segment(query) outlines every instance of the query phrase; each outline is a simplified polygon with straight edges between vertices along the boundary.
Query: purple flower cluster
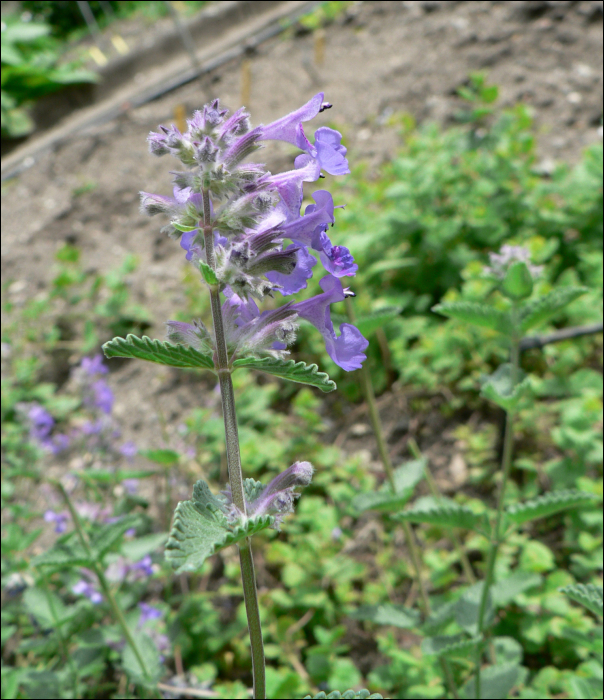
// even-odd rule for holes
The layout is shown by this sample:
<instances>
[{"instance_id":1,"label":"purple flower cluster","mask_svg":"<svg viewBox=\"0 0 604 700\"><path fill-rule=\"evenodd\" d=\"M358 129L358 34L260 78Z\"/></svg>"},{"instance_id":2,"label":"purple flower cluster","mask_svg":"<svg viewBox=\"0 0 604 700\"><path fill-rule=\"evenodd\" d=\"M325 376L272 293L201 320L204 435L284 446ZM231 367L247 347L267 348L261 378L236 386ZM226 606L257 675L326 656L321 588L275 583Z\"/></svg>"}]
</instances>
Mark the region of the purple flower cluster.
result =
<instances>
[{"instance_id":1,"label":"purple flower cluster","mask_svg":"<svg viewBox=\"0 0 604 700\"><path fill-rule=\"evenodd\" d=\"M150 215L165 213L172 218L165 231L179 237L187 259L197 265L207 262L204 240L204 193L209 195L217 279L226 299L223 306L230 356L267 353L281 358L295 339L299 319L305 319L317 327L323 336L328 353L334 362L347 371L360 368L368 342L352 324L343 323L337 335L330 317L330 305L352 294L339 280L356 274L358 267L347 247L333 245L326 231L335 223L333 198L329 192L321 189L313 193L314 202L301 213L304 182L316 182L323 171L334 176L349 173L345 147L341 143L341 133L326 127L317 128L312 144L305 134L303 124L331 106L320 92L299 109L268 125L251 128L249 114L242 108L231 115L215 100L193 115L184 134L174 126L150 134L148 138L151 153L157 155L171 154L180 160L189 170L174 173L173 198L141 192L141 210ZM303 152L295 158L294 170L273 175L261 164L243 162L267 140L280 140L294 145ZM273 311L260 312L255 302L277 291L286 297L306 288L318 258L327 273L320 281L323 293L300 303L290 303ZM171 321L168 325L168 339L206 352L213 347L212 335L201 322L190 324Z\"/></svg>"},{"instance_id":2,"label":"purple flower cluster","mask_svg":"<svg viewBox=\"0 0 604 700\"><path fill-rule=\"evenodd\" d=\"M27 417L29 424L30 439L52 454L57 454L67 448L70 443L70 439L67 435L59 433L52 434L55 421L48 411L38 404L34 403L29 408L27 412Z\"/></svg>"}]
</instances>

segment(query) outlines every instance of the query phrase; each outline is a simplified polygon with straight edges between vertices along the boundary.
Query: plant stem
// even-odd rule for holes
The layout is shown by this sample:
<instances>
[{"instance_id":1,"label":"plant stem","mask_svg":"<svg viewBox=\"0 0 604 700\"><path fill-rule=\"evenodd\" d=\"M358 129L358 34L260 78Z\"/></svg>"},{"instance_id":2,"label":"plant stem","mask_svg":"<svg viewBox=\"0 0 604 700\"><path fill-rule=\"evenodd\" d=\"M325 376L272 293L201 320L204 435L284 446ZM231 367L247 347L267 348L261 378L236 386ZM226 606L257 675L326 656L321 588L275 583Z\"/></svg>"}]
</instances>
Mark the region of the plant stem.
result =
<instances>
[{"instance_id":1,"label":"plant stem","mask_svg":"<svg viewBox=\"0 0 604 700\"><path fill-rule=\"evenodd\" d=\"M214 360L219 379L222 401L225 431L227 464L233 503L242 513L246 513L240 452L233 386L229 364L219 287L210 285L211 306L216 344L216 350ZM256 582L250 537L238 543L244 596L250 639L253 673L254 698L262 699L266 698L265 677L265 661ZM215 270L216 264L212 224L210 214L210 198L208 190L203 190L204 213L203 230L207 263Z\"/></svg>"},{"instance_id":2,"label":"plant stem","mask_svg":"<svg viewBox=\"0 0 604 700\"><path fill-rule=\"evenodd\" d=\"M136 643L132 635L122 611L117 602L102 569L97 560L83 529L77 512L72 503L70 498L62 484L58 481L54 482L61 492L72 517L73 522L80 541L89 558L91 566L98 579L103 592L107 598L116 620L121 628L127 642L135 655L144 676L150 679L150 674Z\"/></svg>"},{"instance_id":3,"label":"plant stem","mask_svg":"<svg viewBox=\"0 0 604 700\"><path fill-rule=\"evenodd\" d=\"M498 495L495 523L492 532L490 547L487 560L487 568L480 603L478 618L478 635L483 636L485 629L485 619L490 589L493 583L496 558L501 541L501 525L503 517L506 489L511 469L513 449L513 426L515 411L509 410L506 416L502 461L502 480ZM511 369L512 387L518 383L520 347L520 339L515 332L511 342ZM475 684L475 696L477 700L481 699L481 677L482 643L478 644ZM516 324L515 319L517 313L515 307L512 311L515 328Z\"/></svg>"},{"instance_id":4,"label":"plant stem","mask_svg":"<svg viewBox=\"0 0 604 700\"><path fill-rule=\"evenodd\" d=\"M388 450L378 409L370 373L365 362L359 370L361 381L361 389L368 407L369 417L376 440L379 455L392 490L396 494L396 486L393 467ZM429 598L421 574L421 559L415 543L413 530L409 522L403 521L402 525L407 545L409 549L412 564L419 589L422 602L422 610L425 617L430 616L431 608ZM441 664L446 681L450 691L454 698L458 697L455 682L447 659L441 659ZM355 323L355 315L351 300L348 296L345 301L347 313L351 323Z\"/></svg>"},{"instance_id":5,"label":"plant stem","mask_svg":"<svg viewBox=\"0 0 604 700\"><path fill-rule=\"evenodd\" d=\"M456 532L452 530L449 534L450 538L459 557L462 568L467 579L470 584L474 584L476 580L473 570L464 548ZM442 501L442 495L434 478L431 473L427 459L426 462L424 472L427 483L431 493L437 501ZM414 439L410 438L408 442L409 449L416 459L422 459L423 456L419 447Z\"/></svg>"}]
</instances>

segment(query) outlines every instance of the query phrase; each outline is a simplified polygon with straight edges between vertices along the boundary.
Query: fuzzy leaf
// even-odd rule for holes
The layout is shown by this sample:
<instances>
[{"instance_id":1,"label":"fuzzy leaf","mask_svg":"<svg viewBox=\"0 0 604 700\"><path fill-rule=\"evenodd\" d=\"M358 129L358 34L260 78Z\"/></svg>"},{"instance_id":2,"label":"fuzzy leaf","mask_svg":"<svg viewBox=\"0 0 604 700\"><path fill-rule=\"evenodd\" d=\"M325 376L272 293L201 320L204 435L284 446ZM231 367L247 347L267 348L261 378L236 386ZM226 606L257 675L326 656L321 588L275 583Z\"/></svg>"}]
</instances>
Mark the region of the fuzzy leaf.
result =
<instances>
[{"instance_id":1,"label":"fuzzy leaf","mask_svg":"<svg viewBox=\"0 0 604 700\"><path fill-rule=\"evenodd\" d=\"M190 347L182 345L175 345L166 341L153 340L145 336L140 338L130 334L126 338L116 337L102 346L106 358L118 357L137 358L164 365L181 368L193 368L214 369L213 359Z\"/></svg>"},{"instance_id":2,"label":"fuzzy leaf","mask_svg":"<svg viewBox=\"0 0 604 700\"><path fill-rule=\"evenodd\" d=\"M419 613L411 608L407 608L403 605L391 604L363 605L349 615L353 619L362 620L366 620L383 625L389 625L405 629L410 629L416 627L419 622Z\"/></svg>"},{"instance_id":3,"label":"fuzzy leaf","mask_svg":"<svg viewBox=\"0 0 604 700\"><path fill-rule=\"evenodd\" d=\"M481 693L480 697L484 700L502 700L508 697L510 692L518 683L522 681L525 674L522 667L515 663L508 663L497 665L489 666L482 670L481 675ZM474 676L465 684L460 693L461 698L476 698L475 680Z\"/></svg>"},{"instance_id":4,"label":"fuzzy leaf","mask_svg":"<svg viewBox=\"0 0 604 700\"><path fill-rule=\"evenodd\" d=\"M51 549L34 557L31 563L35 566L46 566L58 569L64 569L81 566L85 566L90 567L91 563L90 558L78 542L74 543L65 543L57 542Z\"/></svg>"},{"instance_id":5,"label":"fuzzy leaf","mask_svg":"<svg viewBox=\"0 0 604 700\"><path fill-rule=\"evenodd\" d=\"M458 653L464 653L481 643L483 637L473 637L469 638L463 634L458 634L454 635L449 635L430 637L424 639L421 644L421 649L424 655L428 655L449 656Z\"/></svg>"},{"instance_id":6,"label":"fuzzy leaf","mask_svg":"<svg viewBox=\"0 0 604 700\"><path fill-rule=\"evenodd\" d=\"M519 570L514 572L505 578L497 581L491 586L491 593L495 607L503 607L512 601L515 597L529 588L533 588L541 584L543 579L539 574Z\"/></svg>"},{"instance_id":7,"label":"fuzzy leaf","mask_svg":"<svg viewBox=\"0 0 604 700\"><path fill-rule=\"evenodd\" d=\"M359 512L367 510L396 511L403 507L413 494L414 489L424 476L425 458L408 462L397 468L394 473L396 492L394 492L388 483L384 483L378 491L359 494L352 501L352 507Z\"/></svg>"},{"instance_id":8,"label":"fuzzy leaf","mask_svg":"<svg viewBox=\"0 0 604 700\"><path fill-rule=\"evenodd\" d=\"M486 514L476 514L470 509L444 498L439 501L428 497L417 501L408 509L399 513L395 517L401 520L416 523L426 523L447 528L454 527L481 532L489 532L489 523Z\"/></svg>"},{"instance_id":9,"label":"fuzzy leaf","mask_svg":"<svg viewBox=\"0 0 604 700\"><path fill-rule=\"evenodd\" d=\"M274 522L274 517L267 515L249 519L243 524L229 525L225 514L226 508L224 501L212 494L208 486L202 479L195 483L193 494L193 500L180 502L177 506L171 531L166 547L166 557L176 569L176 573L198 570L209 556L224 548L271 526Z\"/></svg>"},{"instance_id":10,"label":"fuzzy leaf","mask_svg":"<svg viewBox=\"0 0 604 700\"><path fill-rule=\"evenodd\" d=\"M333 691L328 694L326 694L323 690L314 696L309 696L311 695L304 696L304 700L317 700L332 699L336 700L341 699L366 699L383 700L383 696L378 693L372 693L365 689L359 690L361 691L348 690L343 693L339 691Z\"/></svg>"},{"instance_id":11,"label":"fuzzy leaf","mask_svg":"<svg viewBox=\"0 0 604 700\"><path fill-rule=\"evenodd\" d=\"M233 363L233 369L243 368L256 369L286 379L290 381L314 386L325 392L329 392L336 389L336 384L329 377L327 373L319 371L317 365L313 364L308 365L303 362L296 362L293 360L282 360L270 357L260 358L248 357L235 360Z\"/></svg>"},{"instance_id":12,"label":"fuzzy leaf","mask_svg":"<svg viewBox=\"0 0 604 700\"><path fill-rule=\"evenodd\" d=\"M141 658L144 668L139 661L139 658L129 644L125 646L122 657L122 662L125 670L129 677L130 681L145 684L156 684L164 673L158 649L156 645L148 633L136 630L131 632L133 639Z\"/></svg>"},{"instance_id":13,"label":"fuzzy leaf","mask_svg":"<svg viewBox=\"0 0 604 700\"><path fill-rule=\"evenodd\" d=\"M516 261L509 266L501 287L501 292L510 299L518 301L525 299L531 296L533 289L533 281L532 276L525 262L521 261Z\"/></svg>"},{"instance_id":14,"label":"fuzzy leaf","mask_svg":"<svg viewBox=\"0 0 604 700\"><path fill-rule=\"evenodd\" d=\"M579 603L596 615L603 617L603 589L593 584L575 584L558 589L574 601Z\"/></svg>"},{"instance_id":15,"label":"fuzzy leaf","mask_svg":"<svg viewBox=\"0 0 604 700\"><path fill-rule=\"evenodd\" d=\"M219 284L218 279L215 272L213 268L204 261L199 261L199 268L201 272L204 279L208 285L215 286Z\"/></svg>"},{"instance_id":16,"label":"fuzzy leaf","mask_svg":"<svg viewBox=\"0 0 604 700\"><path fill-rule=\"evenodd\" d=\"M596 497L592 494L575 490L561 490L559 491L553 491L523 503L513 504L506 508L506 512L507 520L518 525L536 519L550 515L569 508L584 504L593 502Z\"/></svg>"},{"instance_id":17,"label":"fuzzy leaf","mask_svg":"<svg viewBox=\"0 0 604 700\"><path fill-rule=\"evenodd\" d=\"M530 380L521 369L518 370L519 380L515 385L512 380L512 366L508 363L504 363L498 367L498 369L484 381L481 391L481 395L507 411L515 410L518 406L521 399L529 390L531 386Z\"/></svg>"},{"instance_id":18,"label":"fuzzy leaf","mask_svg":"<svg viewBox=\"0 0 604 700\"><path fill-rule=\"evenodd\" d=\"M479 613L484 586L484 582L480 581L465 589L460 597L456 602L454 609L455 619L457 623L470 635L475 636L478 634L478 623ZM488 626L494 617L494 611L493 600L491 591L488 592L484 620L485 626Z\"/></svg>"},{"instance_id":19,"label":"fuzzy leaf","mask_svg":"<svg viewBox=\"0 0 604 700\"><path fill-rule=\"evenodd\" d=\"M560 287L546 295L527 302L522 306L520 314L520 330L523 333L544 322L588 290L586 287Z\"/></svg>"},{"instance_id":20,"label":"fuzzy leaf","mask_svg":"<svg viewBox=\"0 0 604 700\"><path fill-rule=\"evenodd\" d=\"M474 325L491 329L506 335L510 335L512 330L512 325L510 315L503 311L499 310L487 305L474 302L460 301L437 304L431 310L448 317L468 322Z\"/></svg>"}]
</instances>

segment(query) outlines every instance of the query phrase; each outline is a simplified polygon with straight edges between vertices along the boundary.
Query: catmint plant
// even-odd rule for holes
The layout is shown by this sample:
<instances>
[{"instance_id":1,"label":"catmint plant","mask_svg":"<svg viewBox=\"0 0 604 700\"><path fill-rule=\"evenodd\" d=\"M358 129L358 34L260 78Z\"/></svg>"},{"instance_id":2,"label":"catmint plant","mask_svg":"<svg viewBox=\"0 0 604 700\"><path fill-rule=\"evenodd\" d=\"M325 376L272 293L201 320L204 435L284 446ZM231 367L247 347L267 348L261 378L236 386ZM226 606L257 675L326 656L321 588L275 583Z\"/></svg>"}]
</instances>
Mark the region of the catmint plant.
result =
<instances>
[{"instance_id":1,"label":"catmint plant","mask_svg":"<svg viewBox=\"0 0 604 700\"><path fill-rule=\"evenodd\" d=\"M331 318L331 305L354 295L345 282L358 268L348 248L332 244L327 232L335 222L335 206L330 192L318 189L302 213L303 183L317 181L324 173L336 176L350 172L340 133L326 126L316 129L312 143L305 132L303 124L330 107L321 92L297 110L268 125L253 127L244 107L231 114L216 99L194 113L183 134L173 125L148 135L150 154L172 156L185 167L173 172L173 196L141 192L141 210L148 215L163 214L169 218L162 231L179 242L185 257L198 271L211 301L213 328L207 328L201 320L167 322L167 342L134 337L116 338L103 346L106 356L135 357L176 367L209 369L217 375L222 399L229 485L215 496L202 479L194 485L192 500L178 504L165 554L179 572L198 570L207 557L229 544L238 544L251 647L255 698L265 698L265 666L259 608L250 536L268 527L279 529L302 488L310 484L314 469L308 461L297 461L266 485L243 477L231 374L238 368L254 368L291 381L313 385L325 391L335 390L335 383L315 366L287 359L300 322L305 319L320 331L330 358L346 372L361 368L368 342L354 325L343 322L337 332ZM301 150L290 171L272 175L263 164L246 160L270 140L285 141ZM305 300L293 297L306 288L315 268L322 269L321 293ZM261 310L262 301L277 296L287 297L285 304Z\"/></svg>"}]
</instances>

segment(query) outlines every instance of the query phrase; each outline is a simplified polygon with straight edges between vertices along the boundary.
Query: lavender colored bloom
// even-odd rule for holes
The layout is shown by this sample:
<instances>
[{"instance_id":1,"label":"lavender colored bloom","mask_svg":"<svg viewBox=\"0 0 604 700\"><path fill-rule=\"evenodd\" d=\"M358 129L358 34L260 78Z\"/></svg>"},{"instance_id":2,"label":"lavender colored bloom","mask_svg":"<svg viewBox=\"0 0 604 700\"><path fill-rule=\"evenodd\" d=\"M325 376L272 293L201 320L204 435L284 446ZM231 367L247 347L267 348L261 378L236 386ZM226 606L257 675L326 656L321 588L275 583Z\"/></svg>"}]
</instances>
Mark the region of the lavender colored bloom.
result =
<instances>
[{"instance_id":1,"label":"lavender colored bloom","mask_svg":"<svg viewBox=\"0 0 604 700\"><path fill-rule=\"evenodd\" d=\"M146 603L142 602L138 604L138 606L141 612L138 623L139 628L143 626L147 622L151 620L158 619L162 617L162 611Z\"/></svg>"},{"instance_id":2,"label":"lavender colored bloom","mask_svg":"<svg viewBox=\"0 0 604 700\"><path fill-rule=\"evenodd\" d=\"M147 577L153 575L154 572L150 555L146 555L143 559L133 564L130 568L130 572L134 574L134 579L139 579Z\"/></svg>"},{"instance_id":3,"label":"lavender colored bloom","mask_svg":"<svg viewBox=\"0 0 604 700\"><path fill-rule=\"evenodd\" d=\"M72 586L72 592L78 595L82 595L86 597L94 604L100 604L103 600L102 594L96 590L92 584L82 579Z\"/></svg>"},{"instance_id":4,"label":"lavender colored bloom","mask_svg":"<svg viewBox=\"0 0 604 700\"><path fill-rule=\"evenodd\" d=\"M335 277L350 276L354 276L358 270L358 266L354 261L354 259L350 253L349 249L343 246L334 246L325 233L320 233L318 242L321 247L320 257L325 269Z\"/></svg>"},{"instance_id":5,"label":"lavender colored bloom","mask_svg":"<svg viewBox=\"0 0 604 700\"><path fill-rule=\"evenodd\" d=\"M125 490L129 495L134 495L138 489L139 480L135 478L130 479L124 479L121 483Z\"/></svg>"},{"instance_id":6,"label":"lavender colored bloom","mask_svg":"<svg viewBox=\"0 0 604 700\"><path fill-rule=\"evenodd\" d=\"M299 317L305 319L311 323L320 331L324 338L327 351L332 360L346 371L351 371L360 368L362 363L366 358L363 352L368 347L368 342L354 325L346 323L340 325L340 337L336 335L330 315L330 304L344 300L347 294L338 278L328 275L319 281L324 293L305 301L293 304L292 308L297 312Z\"/></svg>"},{"instance_id":7,"label":"lavender colored bloom","mask_svg":"<svg viewBox=\"0 0 604 700\"><path fill-rule=\"evenodd\" d=\"M41 440L48 437L54 425L54 420L50 414L41 406L35 403L29 410L28 415L27 413L30 423L30 437L36 440Z\"/></svg>"},{"instance_id":8,"label":"lavender colored bloom","mask_svg":"<svg viewBox=\"0 0 604 700\"><path fill-rule=\"evenodd\" d=\"M48 523L55 523L55 533L60 534L66 531L67 525L68 520L69 521L70 517L67 511L56 512L50 509L44 513L44 521Z\"/></svg>"},{"instance_id":9,"label":"lavender colored bloom","mask_svg":"<svg viewBox=\"0 0 604 700\"><path fill-rule=\"evenodd\" d=\"M107 383L103 380L98 380L92 384L92 389L94 393L93 405L98 408L106 414L110 414L112 410L114 398L113 393Z\"/></svg>"},{"instance_id":10,"label":"lavender colored bloom","mask_svg":"<svg viewBox=\"0 0 604 700\"><path fill-rule=\"evenodd\" d=\"M499 253L489 253L491 267L484 267L484 273L495 277L499 279L504 279L508 269L513 262L524 262L534 280L542 274L543 266L532 265L530 261L530 253L528 249L522 246L514 246L506 244L501 248Z\"/></svg>"},{"instance_id":11,"label":"lavender colored bloom","mask_svg":"<svg viewBox=\"0 0 604 700\"><path fill-rule=\"evenodd\" d=\"M44 447L54 454L58 454L68 448L70 444L70 439L67 435L59 433L52 436L52 438L44 441L43 442Z\"/></svg>"},{"instance_id":12,"label":"lavender colored bloom","mask_svg":"<svg viewBox=\"0 0 604 700\"><path fill-rule=\"evenodd\" d=\"M80 367L87 375L92 376L99 374L107 374L109 370L108 369L103 362L103 357L101 354L97 354L92 358L84 357L81 362Z\"/></svg>"},{"instance_id":13,"label":"lavender colored bloom","mask_svg":"<svg viewBox=\"0 0 604 700\"><path fill-rule=\"evenodd\" d=\"M296 249L296 263L294 271L289 274L285 274L274 271L269 271L266 275L268 280L278 286L278 290L282 295L288 296L297 292L307 287L307 280L311 278L313 273L312 269L316 264L315 258L304 248L297 248L295 244L291 244L286 250Z\"/></svg>"},{"instance_id":14,"label":"lavender colored bloom","mask_svg":"<svg viewBox=\"0 0 604 700\"><path fill-rule=\"evenodd\" d=\"M130 460L138 454L138 449L134 442L130 441L127 441L119 447L119 452L129 460Z\"/></svg>"}]
</instances>

